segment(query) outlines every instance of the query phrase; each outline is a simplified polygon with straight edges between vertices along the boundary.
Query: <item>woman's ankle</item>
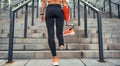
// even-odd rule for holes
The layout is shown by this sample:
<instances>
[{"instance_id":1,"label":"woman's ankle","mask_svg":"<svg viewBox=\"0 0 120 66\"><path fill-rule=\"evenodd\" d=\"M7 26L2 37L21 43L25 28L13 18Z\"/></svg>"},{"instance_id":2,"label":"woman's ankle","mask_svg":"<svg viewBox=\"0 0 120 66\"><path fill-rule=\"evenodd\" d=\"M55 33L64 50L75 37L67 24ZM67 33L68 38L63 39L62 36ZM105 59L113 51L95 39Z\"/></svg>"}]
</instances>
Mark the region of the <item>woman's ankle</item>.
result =
<instances>
[{"instance_id":1,"label":"woman's ankle","mask_svg":"<svg viewBox=\"0 0 120 66\"><path fill-rule=\"evenodd\" d=\"M59 49L63 50L64 49L64 45L60 45L59 48Z\"/></svg>"}]
</instances>

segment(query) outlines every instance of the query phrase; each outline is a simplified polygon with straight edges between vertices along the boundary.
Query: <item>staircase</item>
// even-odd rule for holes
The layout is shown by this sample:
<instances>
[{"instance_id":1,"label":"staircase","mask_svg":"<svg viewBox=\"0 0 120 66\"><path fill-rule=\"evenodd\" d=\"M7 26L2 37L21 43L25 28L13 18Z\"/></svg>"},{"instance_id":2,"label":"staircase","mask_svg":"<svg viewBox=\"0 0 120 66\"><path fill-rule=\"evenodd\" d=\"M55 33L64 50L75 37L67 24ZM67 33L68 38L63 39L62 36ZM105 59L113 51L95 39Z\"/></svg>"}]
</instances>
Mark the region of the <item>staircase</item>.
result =
<instances>
[{"instance_id":1,"label":"staircase","mask_svg":"<svg viewBox=\"0 0 120 66\"><path fill-rule=\"evenodd\" d=\"M13 58L16 59L34 59L47 58L51 58L51 52L50 52L47 40L47 32L45 24L45 22L41 23L39 19L35 18L35 25L33 26L31 26L31 12L29 12L28 21L27 38L23 38L24 34L24 14L19 14L18 18L15 19L15 31L14 45ZM69 23L76 24L74 29L75 33L75 35L69 36L64 36L65 46L64 50L59 50L56 36L55 36L57 51L59 57L62 58L89 58L87 59L94 58L99 58L98 43L97 25L97 20L92 18L89 18L88 21L88 36L86 39L84 36L84 20L85 19L81 18L81 26L77 26L77 20L75 19L71 19ZM105 59L114 58L120 58L120 39L119 33L120 35L119 27L118 27L120 24L120 19L114 18L110 19L108 18L103 18L102 21L103 28L102 26L103 32L103 39L104 55ZM2 20L0 20L0 59L7 59L8 55L8 51L9 37L9 18L2 18ZM64 26L64 30L69 27Z\"/></svg>"}]
</instances>

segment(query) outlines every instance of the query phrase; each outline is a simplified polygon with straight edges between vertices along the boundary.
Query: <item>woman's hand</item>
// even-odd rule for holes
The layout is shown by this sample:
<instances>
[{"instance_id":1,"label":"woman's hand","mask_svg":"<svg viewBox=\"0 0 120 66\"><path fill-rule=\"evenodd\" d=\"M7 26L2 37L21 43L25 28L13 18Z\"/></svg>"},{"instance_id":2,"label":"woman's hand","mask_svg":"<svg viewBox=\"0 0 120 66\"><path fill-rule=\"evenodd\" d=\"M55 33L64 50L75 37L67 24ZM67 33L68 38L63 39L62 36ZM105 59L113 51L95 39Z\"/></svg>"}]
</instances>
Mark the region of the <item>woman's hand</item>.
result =
<instances>
[{"instance_id":1,"label":"woman's hand","mask_svg":"<svg viewBox=\"0 0 120 66\"><path fill-rule=\"evenodd\" d=\"M43 15L41 15L40 18L43 23L45 20L45 16Z\"/></svg>"},{"instance_id":2,"label":"woman's hand","mask_svg":"<svg viewBox=\"0 0 120 66\"><path fill-rule=\"evenodd\" d=\"M69 18L66 20L64 21L69 22L70 20L70 15Z\"/></svg>"}]
</instances>

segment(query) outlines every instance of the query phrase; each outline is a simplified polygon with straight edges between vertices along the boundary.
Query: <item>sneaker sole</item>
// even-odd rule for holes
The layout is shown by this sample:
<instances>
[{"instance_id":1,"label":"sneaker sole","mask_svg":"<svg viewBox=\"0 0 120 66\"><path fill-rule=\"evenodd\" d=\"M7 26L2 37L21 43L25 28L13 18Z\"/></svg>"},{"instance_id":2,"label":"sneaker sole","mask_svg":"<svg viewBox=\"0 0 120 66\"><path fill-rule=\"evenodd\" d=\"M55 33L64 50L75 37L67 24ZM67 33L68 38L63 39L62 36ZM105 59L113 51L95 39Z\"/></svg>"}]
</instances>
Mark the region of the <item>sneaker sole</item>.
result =
<instances>
[{"instance_id":1,"label":"sneaker sole","mask_svg":"<svg viewBox=\"0 0 120 66\"><path fill-rule=\"evenodd\" d=\"M57 62L53 63L51 62L52 65L57 66L60 64Z\"/></svg>"},{"instance_id":2,"label":"sneaker sole","mask_svg":"<svg viewBox=\"0 0 120 66\"><path fill-rule=\"evenodd\" d=\"M74 33L76 32L73 32L69 34L63 34L63 36L72 35L76 34Z\"/></svg>"}]
</instances>

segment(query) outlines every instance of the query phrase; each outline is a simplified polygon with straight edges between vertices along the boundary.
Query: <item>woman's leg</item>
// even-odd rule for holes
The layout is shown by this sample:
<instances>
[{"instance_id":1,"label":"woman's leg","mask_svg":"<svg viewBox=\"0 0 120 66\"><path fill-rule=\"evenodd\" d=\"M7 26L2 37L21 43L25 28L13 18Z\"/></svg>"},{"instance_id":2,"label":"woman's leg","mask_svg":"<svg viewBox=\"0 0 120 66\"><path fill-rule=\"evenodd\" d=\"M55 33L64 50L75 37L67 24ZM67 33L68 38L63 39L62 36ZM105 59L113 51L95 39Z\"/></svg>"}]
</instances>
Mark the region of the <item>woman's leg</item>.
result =
<instances>
[{"instance_id":1,"label":"woman's leg","mask_svg":"<svg viewBox=\"0 0 120 66\"><path fill-rule=\"evenodd\" d=\"M50 5L49 4L46 10L46 15L45 20L46 18L46 23L48 34L48 42L52 55L52 56L56 56L56 46L54 38L54 11L53 13L54 6Z\"/></svg>"},{"instance_id":2,"label":"woman's leg","mask_svg":"<svg viewBox=\"0 0 120 66\"><path fill-rule=\"evenodd\" d=\"M64 18L61 12L58 14L60 17L56 18L56 32L59 43L59 46L64 45L63 30L64 24Z\"/></svg>"},{"instance_id":3,"label":"woman's leg","mask_svg":"<svg viewBox=\"0 0 120 66\"><path fill-rule=\"evenodd\" d=\"M51 53L52 51L52 56L56 56L56 46L54 38L54 18L48 18L46 19L46 23L48 34L48 42L50 47Z\"/></svg>"}]
</instances>

